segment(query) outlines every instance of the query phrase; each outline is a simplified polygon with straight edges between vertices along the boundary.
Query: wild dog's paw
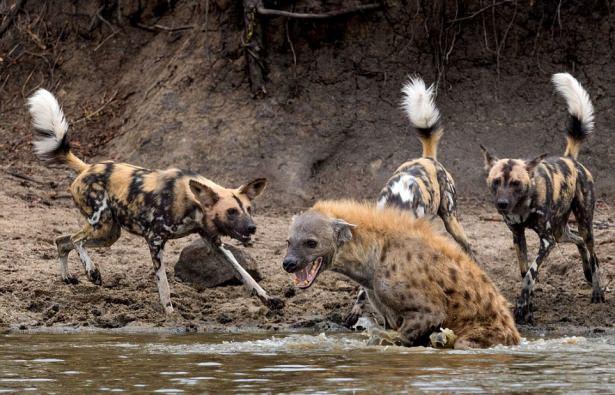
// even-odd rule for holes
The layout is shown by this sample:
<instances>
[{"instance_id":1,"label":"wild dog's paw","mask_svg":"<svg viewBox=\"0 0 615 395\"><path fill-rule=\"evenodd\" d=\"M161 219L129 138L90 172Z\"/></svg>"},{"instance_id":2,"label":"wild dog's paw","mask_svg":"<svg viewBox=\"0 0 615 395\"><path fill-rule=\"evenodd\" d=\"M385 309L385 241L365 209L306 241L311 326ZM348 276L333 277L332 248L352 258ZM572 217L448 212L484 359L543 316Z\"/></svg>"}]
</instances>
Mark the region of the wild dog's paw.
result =
<instances>
[{"instance_id":1,"label":"wild dog's paw","mask_svg":"<svg viewBox=\"0 0 615 395\"><path fill-rule=\"evenodd\" d=\"M354 305L351 310L348 314L344 319L344 326L350 329L351 328L357 323L362 314L362 310L361 306L357 305Z\"/></svg>"},{"instance_id":2,"label":"wild dog's paw","mask_svg":"<svg viewBox=\"0 0 615 395\"><path fill-rule=\"evenodd\" d=\"M94 284L99 286L102 285L102 278L99 270L95 269L87 272L87 276L90 282Z\"/></svg>"},{"instance_id":3,"label":"wild dog's paw","mask_svg":"<svg viewBox=\"0 0 615 395\"><path fill-rule=\"evenodd\" d=\"M71 274L68 274L64 277L62 277L62 281L67 284L71 284L74 285L79 283L79 281L77 277Z\"/></svg>"},{"instance_id":4,"label":"wild dog's paw","mask_svg":"<svg viewBox=\"0 0 615 395\"><path fill-rule=\"evenodd\" d=\"M595 289L592 291L591 302L592 303L605 303L605 298L604 291L601 289Z\"/></svg>"},{"instance_id":5,"label":"wild dog's paw","mask_svg":"<svg viewBox=\"0 0 615 395\"><path fill-rule=\"evenodd\" d=\"M437 332L432 333L429 337L432 348L454 348L457 337L452 330L448 329L449 328L445 328Z\"/></svg>"},{"instance_id":6,"label":"wild dog's paw","mask_svg":"<svg viewBox=\"0 0 615 395\"><path fill-rule=\"evenodd\" d=\"M525 325L523 324L532 325L534 324L533 314L531 310L531 307L528 302L524 299L520 298L517 303L514 313L516 323L520 325Z\"/></svg>"}]
</instances>

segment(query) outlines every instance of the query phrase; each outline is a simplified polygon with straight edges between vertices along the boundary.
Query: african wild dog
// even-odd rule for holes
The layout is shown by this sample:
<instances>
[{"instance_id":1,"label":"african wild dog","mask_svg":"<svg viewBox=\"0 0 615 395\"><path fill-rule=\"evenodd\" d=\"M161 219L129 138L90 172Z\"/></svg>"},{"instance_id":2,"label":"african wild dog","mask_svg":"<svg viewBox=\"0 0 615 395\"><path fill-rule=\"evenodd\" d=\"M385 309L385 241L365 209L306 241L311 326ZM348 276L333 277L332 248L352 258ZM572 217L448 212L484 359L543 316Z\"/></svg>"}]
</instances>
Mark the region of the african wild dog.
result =
<instances>
[{"instance_id":1,"label":"african wild dog","mask_svg":"<svg viewBox=\"0 0 615 395\"><path fill-rule=\"evenodd\" d=\"M152 170L121 163L109 161L93 164L87 164L73 154L70 145L70 135L64 115L54 96L44 89L40 89L27 101L33 121L35 153L43 160L65 164L78 173L70 188L75 203L88 222L82 230L72 235L63 236L56 239L59 256L61 278L68 283L77 283L76 278L68 273L68 252L76 250L89 280L99 286L102 282L99 268L90 260L85 247L109 247L119 238L122 228L130 232L144 237L148 244L154 267L159 296L166 313L173 312L163 258L163 250L167 241L196 233L219 246L221 236L229 236L243 242L248 242L256 230L251 214L251 201L261 194L266 185L265 178L259 178L236 189L225 188L193 172L176 169Z\"/></svg>"},{"instance_id":2,"label":"african wild dog","mask_svg":"<svg viewBox=\"0 0 615 395\"><path fill-rule=\"evenodd\" d=\"M422 157L403 163L385 185L378 198L378 207L397 207L412 213L415 217L438 216L442 219L446 229L457 242L472 258L473 256L467 237L459 221L457 213L457 200L455 186L452 176L437 159L437 147L443 133L443 127L440 118L440 113L435 104L434 97L434 85L427 88L423 80L418 77L413 77L405 84L402 90L404 95L402 106L417 133L422 145ZM345 325L351 328L362 314L366 298L365 290L361 290L351 311L345 319Z\"/></svg>"},{"instance_id":3,"label":"african wild dog","mask_svg":"<svg viewBox=\"0 0 615 395\"><path fill-rule=\"evenodd\" d=\"M512 232L523 283L523 287L515 308L515 317L518 323L531 323L533 319L530 303L530 299L539 268L557 242L571 242L577 245L582 260L585 279L593 285L591 303L604 302L604 293L600 286L598 261L594 251L593 218L595 199L592 174L577 160L581 144L593 129L593 107L589 96L578 81L567 73L558 73L552 77L555 88L566 100L569 113L569 121L566 129L567 137L567 146L563 157L551 157L544 159L546 155L541 155L532 160L512 159L498 159L481 146L485 160L485 168L488 172L487 183L494 198L497 209ZM525 228L530 228L538 234L540 241L538 254L528 269ZM578 224L578 233L569 228L568 221L571 211L575 214Z\"/></svg>"},{"instance_id":4,"label":"african wild dog","mask_svg":"<svg viewBox=\"0 0 615 395\"><path fill-rule=\"evenodd\" d=\"M345 275L367 289L369 301L384 318L387 326L396 331L396 342L409 346L428 344L430 334L442 328L450 328L458 338L454 347L489 347L496 344L511 345L518 344L520 339L506 301L480 267L452 241L435 231L428 220L414 218L393 207L379 209L371 205L348 201L326 201L316 203L311 209L295 217L289 231L287 252L283 262L283 269L294 275L296 281L306 288L312 285L320 273L328 269Z\"/></svg>"}]
</instances>

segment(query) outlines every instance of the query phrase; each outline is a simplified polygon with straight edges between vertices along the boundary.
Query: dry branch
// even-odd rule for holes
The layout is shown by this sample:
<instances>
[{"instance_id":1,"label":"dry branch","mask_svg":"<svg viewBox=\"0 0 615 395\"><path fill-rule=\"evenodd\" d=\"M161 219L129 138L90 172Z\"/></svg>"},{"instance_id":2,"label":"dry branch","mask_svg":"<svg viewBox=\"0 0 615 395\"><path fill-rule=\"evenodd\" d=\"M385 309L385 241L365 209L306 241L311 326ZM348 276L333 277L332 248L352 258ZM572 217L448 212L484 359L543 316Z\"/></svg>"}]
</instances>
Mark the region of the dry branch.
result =
<instances>
[{"instance_id":1,"label":"dry branch","mask_svg":"<svg viewBox=\"0 0 615 395\"><path fill-rule=\"evenodd\" d=\"M0 25L0 36L2 36L6 30L10 27L14 20L17 14L23 6L25 4L25 0L17 0L13 6L13 7L9 9L9 11Z\"/></svg>"},{"instance_id":2,"label":"dry branch","mask_svg":"<svg viewBox=\"0 0 615 395\"><path fill-rule=\"evenodd\" d=\"M262 3L257 6L257 11L259 15L268 16L280 16L289 18L306 19L322 19L331 18L364 11L368 11L377 9L381 7L381 4L372 4L360 5L344 9L318 13L306 13L292 12L274 9L265 8Z\"/></svg>"}]
</instances>

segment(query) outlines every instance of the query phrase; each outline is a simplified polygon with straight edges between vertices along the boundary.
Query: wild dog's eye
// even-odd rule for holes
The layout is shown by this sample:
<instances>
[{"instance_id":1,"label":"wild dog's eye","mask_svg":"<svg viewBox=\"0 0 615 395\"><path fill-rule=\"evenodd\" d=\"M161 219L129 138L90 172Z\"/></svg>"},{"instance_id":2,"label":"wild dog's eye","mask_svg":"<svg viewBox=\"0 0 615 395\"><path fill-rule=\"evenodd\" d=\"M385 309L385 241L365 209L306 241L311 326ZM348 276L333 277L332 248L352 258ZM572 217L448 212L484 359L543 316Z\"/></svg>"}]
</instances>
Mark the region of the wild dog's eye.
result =
<instances>
[{"instance_id":1,"label":"wild dog's eye","mask_svg":"<svg viewBox=\"0 0 615 395\"><path fill-rule=\"evenodd\" d=\"M316 240L314 240L310 239L305 242L306 247L311 248L316 248L318 244Z\"/></svg>"},{"instance_id":2,"label":"wild dog's eye","mask_svg":"<svg viewBox=\"0 0 615 395\"><path fill-rule=\"evenodd\" d=\"M231 208L227 210L227 214L230 216L235 216L239 214L239 213L238 209L234 208Z\"/></svg>"},{"instance_id":3,"label":"wild dog's eye","mask_svg":"<svg viewBox=\"0 0 615 395\"><path fill-rule=\"evenodd\" d=\"M247 210L248 214L252 214L252 208L251 207L247 207Z\"/></svg>"},{"instance_id":4,"label":"wild dog's eye","mask_svg":"<svg viewBox=\"0 0 615 395\"><path fill-rule=\"evenodd\" d=\"M520 181L516 180L511 180L510 182L510 186L515 187L515 188L520 186L521 185Z\"/></svg>"},{"instance_id":5,"label":"wild dog's eye","mask_svg":"<svg viewBox=\"0 0 615 395\"><path fill-rule=\"evenodd\" d=\"M494 181L493 179L493 186L496 187L500 185L500 181L499 179L495 179Z\"/></svg>"}]
</instances>

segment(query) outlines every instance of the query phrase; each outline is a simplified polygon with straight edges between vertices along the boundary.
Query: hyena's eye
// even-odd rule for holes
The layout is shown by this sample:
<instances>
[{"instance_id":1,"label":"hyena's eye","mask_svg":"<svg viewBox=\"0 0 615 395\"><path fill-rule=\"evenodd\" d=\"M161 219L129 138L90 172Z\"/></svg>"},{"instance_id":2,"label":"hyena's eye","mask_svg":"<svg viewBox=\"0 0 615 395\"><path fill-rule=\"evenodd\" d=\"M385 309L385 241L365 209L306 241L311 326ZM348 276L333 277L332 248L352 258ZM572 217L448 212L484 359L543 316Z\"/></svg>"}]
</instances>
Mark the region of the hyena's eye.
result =
<instances>
[{"instance_id":1,"label":"hyena's eye","mask_svg":"<svg viewBox=\"0 0 615 395\"><path fill-rule=\"evenodd\" d=\"M227 210L227 214L231 217L236 216L239 214L239 210L235 208L231 208Z\"/></svg>"},{"instance_id":2,"label":"hyena's eye","mask_svg":"<svg viewBox=\"0 0 615 395\"><path fill-rule=\"evenodd\" d=\"M311 248L311 249L316 248L318 244L316 240L314 240L310 239L305 242L306 247Z\"/></svg>"}]
</instances>

